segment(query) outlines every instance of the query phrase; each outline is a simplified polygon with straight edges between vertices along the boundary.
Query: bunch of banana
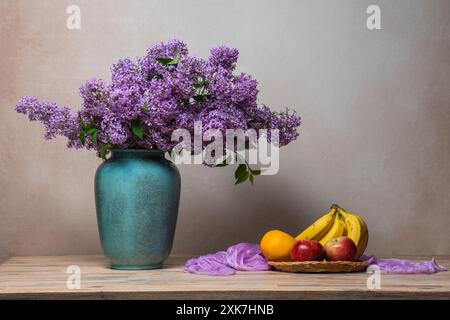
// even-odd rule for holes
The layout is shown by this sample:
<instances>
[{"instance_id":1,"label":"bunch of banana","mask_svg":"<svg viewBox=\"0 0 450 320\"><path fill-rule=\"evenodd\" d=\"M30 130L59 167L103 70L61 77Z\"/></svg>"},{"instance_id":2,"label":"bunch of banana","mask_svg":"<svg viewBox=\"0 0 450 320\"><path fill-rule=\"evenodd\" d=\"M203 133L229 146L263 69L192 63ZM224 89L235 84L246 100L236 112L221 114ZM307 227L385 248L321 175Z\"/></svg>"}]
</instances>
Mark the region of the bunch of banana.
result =
<instances>
[{"instance_id":1,"label":"bunch of banana","mask_svg":"<svg viewBox=\"0 0 450 320\"><path fill-rule=\"evenodd\" d=\"M362 256L367 246L369 234L367 224L361 216L345 211L345 209L341 208L336 205L333 205L338 207L338 211L342 214L345 220L347 231L347 236L355 243L357 247L358 257Z\"/></svg>"},{"instance_id":2,"label":"bunch of banana","mask_svg":"<svg viewBox=\"0 0 450 320\"><path fill-rule=\"evenodd\" d=\"M368 229L364 220L359 216L348 212L334 203L331 207L329 212L317 220L310 226L295 238L297 240L313 240L318 241L323 245L330 240L343 236L348 236L356 244L359 258L361 256L366 248L368 240Z\"/></svg>"}]
</instances>

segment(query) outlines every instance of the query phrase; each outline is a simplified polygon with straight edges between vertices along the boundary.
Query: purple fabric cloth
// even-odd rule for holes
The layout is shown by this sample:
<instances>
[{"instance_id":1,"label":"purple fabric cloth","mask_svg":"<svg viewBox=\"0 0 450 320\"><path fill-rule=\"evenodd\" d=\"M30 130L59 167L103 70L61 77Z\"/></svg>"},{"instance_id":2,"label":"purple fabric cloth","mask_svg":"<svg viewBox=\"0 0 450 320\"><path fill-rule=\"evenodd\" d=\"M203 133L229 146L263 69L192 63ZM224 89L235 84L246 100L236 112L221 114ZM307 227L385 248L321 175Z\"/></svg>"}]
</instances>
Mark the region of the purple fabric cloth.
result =
<instances>
[{"instance_id":1,"label":"purple fabric cloth","mask_svg":"<svg viewBox=\"0 0 450 320\"><path fill-rule=\"evenodd\" d=\"M189 259L185 265L184 272L206 275L232 275L236 273L236 270L243 271L261 271L270 269L266 259L262 254L259 244L240 243L228 248L226 252L222 251L212 254L205 255L198 258Z\"/></svg>"},{"instance_id":2,"label":"purple fabric cloth","mask_svg":"<svg viewBox=\"0 0 450 320\"><path fill-rule=\"evenodd\" d=\"M438 272L447 270L444 266L438 265L434 257L430 260L419 262L413 262L408 260L391 258L387 259L378 259L374 256L363 256L362 259L364 260L368 260L370 265L376 265L383 271L388 273L409 274L430 274Z\"/></svg>"},{"instance_id":3,"label":"purple fabric cloth","mask_svg":"<svg viewBox=\"0 0 450 320\"><path fill-rule=\"evenodd\" d=\"M235 270L227 265L226 251L221 251L214 254L210 254L191 259L188 260L183 271L187 272L204 275L231 275L235 274Z\"/></svg>"}]
</instances>

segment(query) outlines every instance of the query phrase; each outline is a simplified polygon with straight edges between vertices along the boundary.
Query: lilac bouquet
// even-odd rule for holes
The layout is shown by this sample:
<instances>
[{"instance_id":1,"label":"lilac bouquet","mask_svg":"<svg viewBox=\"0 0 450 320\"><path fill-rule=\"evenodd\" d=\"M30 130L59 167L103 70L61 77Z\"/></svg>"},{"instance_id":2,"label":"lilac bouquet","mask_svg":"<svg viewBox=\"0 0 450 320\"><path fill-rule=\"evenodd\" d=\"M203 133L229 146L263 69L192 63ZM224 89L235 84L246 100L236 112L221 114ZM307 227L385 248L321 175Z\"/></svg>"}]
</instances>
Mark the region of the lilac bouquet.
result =
<instances>
[{"instance_id":1,"label":"lilac bouquet","mask_svg":"<svg viewBox=\"0 0 450 320\"><path fill-rule=\"evenodd\" d=\"M172 131L181 128L194 132L194 122L201 121L203 130L217 129L225 133L225 129L279 129L279 145L283 146L296 139L301 118L287 109L282 112L273 112L266 105L259 106L257 100L257 81L247 74L233 74L238 57L238 50L222 46L212 49L210 57L205 60L189 55L186 44L176 39L154 45L149 48L146 55L136 60L122 59L113 65L111 83L107 83L100 79L93 79L86 82L80 87L80 94L83 99L83 103L79 111L74 113L67 107L59 107L56 103L40 101L35 97L23 97L16 106L16 111L27 115L31 121L40 121L45 125L45 139L51 139L58 135L65 136L68 140L68 147L95 150L100 157L104 159L113 148L128 148L155 149L169 153L177 143L171 139Z\"/></svg>"}]
</instances>

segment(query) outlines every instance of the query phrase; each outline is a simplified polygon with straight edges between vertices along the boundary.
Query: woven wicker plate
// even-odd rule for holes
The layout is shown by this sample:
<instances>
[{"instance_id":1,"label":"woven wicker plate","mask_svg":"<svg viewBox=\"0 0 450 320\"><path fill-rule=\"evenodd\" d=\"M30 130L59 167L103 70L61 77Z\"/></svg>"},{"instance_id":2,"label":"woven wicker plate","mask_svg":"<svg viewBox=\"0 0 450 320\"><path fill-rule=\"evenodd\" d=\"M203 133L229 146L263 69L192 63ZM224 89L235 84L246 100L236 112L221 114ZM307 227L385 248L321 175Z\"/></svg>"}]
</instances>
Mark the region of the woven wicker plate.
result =
<instances>
[{"instance_id":1,"label":"woven wicker plate","mask_svg":"<svg viewBox=\"0 0 450 320\"><path fill-rule=\"evenodd\" d=\"M351 272L359 272L366 271L368 265L368 261L358 261L354 262L346 261L318 261L296 262L281 262L269 261L269 265L277 270L286 272L317 273L328 273Z\"/></svg>"}]
</instances>

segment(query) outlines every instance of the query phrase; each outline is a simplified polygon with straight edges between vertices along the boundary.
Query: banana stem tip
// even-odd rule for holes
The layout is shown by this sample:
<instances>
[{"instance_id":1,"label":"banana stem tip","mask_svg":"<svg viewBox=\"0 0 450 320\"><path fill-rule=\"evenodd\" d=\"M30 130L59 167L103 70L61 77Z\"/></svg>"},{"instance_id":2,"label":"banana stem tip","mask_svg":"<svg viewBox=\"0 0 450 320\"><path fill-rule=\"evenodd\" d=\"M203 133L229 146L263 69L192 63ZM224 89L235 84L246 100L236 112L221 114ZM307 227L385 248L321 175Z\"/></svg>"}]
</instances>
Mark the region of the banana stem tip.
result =
<instances>
[{"instance_id":1,"label":"banana stem tip","mask_svg":"<svg viewBox=\"0 0 450 320\"><path fill-rule=\"evenodd\" d=\"M337 210L342 208L340 206L336 204L332 204L330 208L331 209L336 209Z\"/></svg>"}]
</instances>

